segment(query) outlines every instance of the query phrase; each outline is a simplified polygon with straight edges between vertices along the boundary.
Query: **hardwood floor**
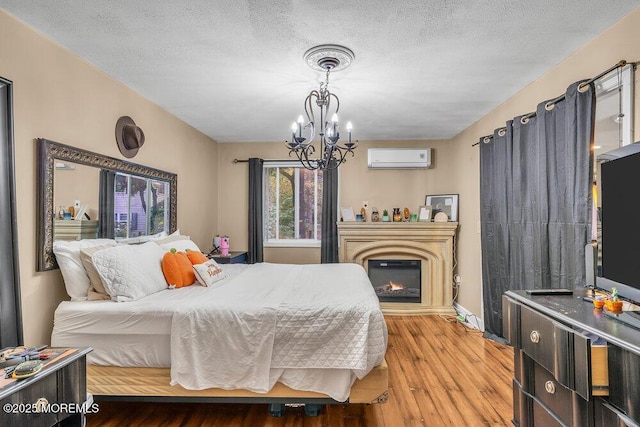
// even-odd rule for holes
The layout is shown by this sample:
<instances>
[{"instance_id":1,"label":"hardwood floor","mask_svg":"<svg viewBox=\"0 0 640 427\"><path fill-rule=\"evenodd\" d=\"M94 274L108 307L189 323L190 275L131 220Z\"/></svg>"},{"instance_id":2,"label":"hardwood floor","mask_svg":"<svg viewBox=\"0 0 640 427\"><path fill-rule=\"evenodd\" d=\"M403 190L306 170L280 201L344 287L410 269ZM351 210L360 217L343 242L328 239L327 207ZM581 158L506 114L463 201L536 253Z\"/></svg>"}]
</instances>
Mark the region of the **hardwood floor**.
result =
<instances>
[{"instance_id":1,"label":"hardwood floor","mask_svg":"<svg viewBox=\"0 0 640 427\"><path fill-rule=\"evenodd\" d=\"M164 426L169 427L222 426L325 427L374 426L396 427L409 426L511 426L513 354L513 348L482 338L481 332L466 328L455 321L438 316L388 316L389 343L386 357L389 367L389 400L386 404L366 405L326 405L319 417L305 417L303 408L287 408L282 418L270 417L267 405L229 404L99 402L99 413L88 416L88 426Z\"/></svg>"}]
</instances>

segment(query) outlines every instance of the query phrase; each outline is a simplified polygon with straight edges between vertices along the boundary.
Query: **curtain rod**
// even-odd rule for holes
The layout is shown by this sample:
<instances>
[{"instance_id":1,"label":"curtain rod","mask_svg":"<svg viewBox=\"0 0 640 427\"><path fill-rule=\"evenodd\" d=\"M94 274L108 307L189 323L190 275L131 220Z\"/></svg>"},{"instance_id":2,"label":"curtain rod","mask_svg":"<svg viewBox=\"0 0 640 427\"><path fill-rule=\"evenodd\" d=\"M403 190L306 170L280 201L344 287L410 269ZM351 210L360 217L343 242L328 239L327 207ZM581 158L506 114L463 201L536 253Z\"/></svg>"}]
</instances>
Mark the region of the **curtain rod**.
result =
<instances>
[{"instance_id":1,"label":"curtain rod","mask_svg":"<svg viewBox=\"0 0 640 427\"><path fill-rule=\"evenodd\" d=\"M586 80L579 84L578 89L579 90L608 74L613 71L623 67L629 64L636 66L638 62L629 63L625 60L622 60L617 63L606 70L602 72L596 76L590 79ZM563 94L549 101L545 104L545 108L551 109L554 104L560 101L565 98L565 94ZM532 117L536 116L536 112L532 112L522 116L521 121L524 125ZM486 142L494 137L492 135L487 135L480 138L482 140ZM501 128L497 128L498 132L506 130L506 126ZM472 144L472 147L480 144L479 140L478 142Z\"/></svg>"},{"instance_id":2,"label":"curtain rod","mask_svg":"<svg viewBox=\"0 0 640 427\"><path fill-rule=\"evenodd\" d=\"M293 159L263 159L263 161L270 162L288 162L295 163L299 162L299 160ZM232 163L236 164L239 163L248 163L250 159L239 159L235 158L237 159L233 159Z\"/></svg>"}]
</instances>

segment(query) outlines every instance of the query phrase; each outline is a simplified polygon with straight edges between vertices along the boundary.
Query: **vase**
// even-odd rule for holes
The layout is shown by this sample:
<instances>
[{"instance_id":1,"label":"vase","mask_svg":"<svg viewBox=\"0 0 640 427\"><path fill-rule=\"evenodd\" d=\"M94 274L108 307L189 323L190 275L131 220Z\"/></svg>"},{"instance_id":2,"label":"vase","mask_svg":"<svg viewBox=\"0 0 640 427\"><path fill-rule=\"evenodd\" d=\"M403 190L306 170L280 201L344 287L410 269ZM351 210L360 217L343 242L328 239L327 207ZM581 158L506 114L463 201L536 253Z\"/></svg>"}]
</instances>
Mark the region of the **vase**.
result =
<instances>
[{"instance_id":1,"label":"vase","mask_svg":"<svg viewBox=\"0 0 640 427\"><path fill-rule=\"evenodd\" d=\"M383 215L382 217L382 221L385 222L389 222L390 220L389 216L387 215Z\"/></svg>"},{"instance_id":2,"label":"vase","mask_svg":"<svg viewBox=\"0 0 640 427\"><path fill-rule=\"evenodd\" d=\"M393 208L393 222L401 222L402 220L402 215L400 211L400 208Z\"/></svg>"}]
</instances>

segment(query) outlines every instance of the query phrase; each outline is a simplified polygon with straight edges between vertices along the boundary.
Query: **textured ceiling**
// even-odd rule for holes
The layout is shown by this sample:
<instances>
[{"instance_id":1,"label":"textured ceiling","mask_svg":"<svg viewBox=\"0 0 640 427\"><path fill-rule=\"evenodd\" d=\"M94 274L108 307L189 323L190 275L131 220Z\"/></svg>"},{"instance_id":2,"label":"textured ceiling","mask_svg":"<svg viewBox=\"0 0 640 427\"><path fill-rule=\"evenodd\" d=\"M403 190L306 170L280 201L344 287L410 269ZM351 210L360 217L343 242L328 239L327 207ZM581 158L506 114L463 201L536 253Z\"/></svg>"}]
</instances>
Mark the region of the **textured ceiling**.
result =
<instances>
[{"instance_id":1,"label":"textured ceiling","mask_svg":"<svg viewBox=\"0 0 640 427\"><path fill-rule=\"evenodd\" d=\"M301 0L185 0L163 1L133 0L0 0L0 7L219 142L281 141L289 137L289 124L302 112L304 98L323 76L307 67L301 55L315 45L327 43L345 45L354 51L356 59L348 69L331 75L330 90L341 98L341 119L353 121L355 137L362 140L451 138L639 6L640 0L547 0L531 1L509 0L329 0L323 1Z\"/></svg>"}]
</instances>

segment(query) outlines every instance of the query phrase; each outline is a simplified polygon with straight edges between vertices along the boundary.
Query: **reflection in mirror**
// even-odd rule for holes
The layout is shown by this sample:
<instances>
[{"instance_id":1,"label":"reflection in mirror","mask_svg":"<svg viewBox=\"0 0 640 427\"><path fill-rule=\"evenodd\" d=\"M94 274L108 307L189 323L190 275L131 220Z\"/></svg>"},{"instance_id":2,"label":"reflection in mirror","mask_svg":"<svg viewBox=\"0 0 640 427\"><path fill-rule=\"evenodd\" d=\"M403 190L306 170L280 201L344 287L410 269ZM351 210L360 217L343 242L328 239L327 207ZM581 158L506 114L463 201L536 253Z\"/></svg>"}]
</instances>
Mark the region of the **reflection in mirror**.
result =
<instances>
[{"instance_id":1,"label":"reflection in mirror","mask_svg":"<svg viewBox=\"0 0 640 427\"><path fill-rule=\"evenodd\" d=\"M39 138L38 196L38 272L57 268L53 248L53 241L57 239L72 240L100 237L120 239L155 234L162 231L172 232L176 230L177 184L177 175Z\"/></svg>"},{"instance_id":2,"label":"reflection in mirror","mask_svg":"<svg viewBox=\"0 0 640 427\"><path fill-rule=\"evenodd\" d=\"M115 173L115 180L113 188L114 209L113 213L114 223L114 236L116 240L123 238L130 238L155 234L164 231L168 231L168 226L166 202L169 191L169 182L149 178L145 178L123 173Z\"/></svg>"}]
</instances>

